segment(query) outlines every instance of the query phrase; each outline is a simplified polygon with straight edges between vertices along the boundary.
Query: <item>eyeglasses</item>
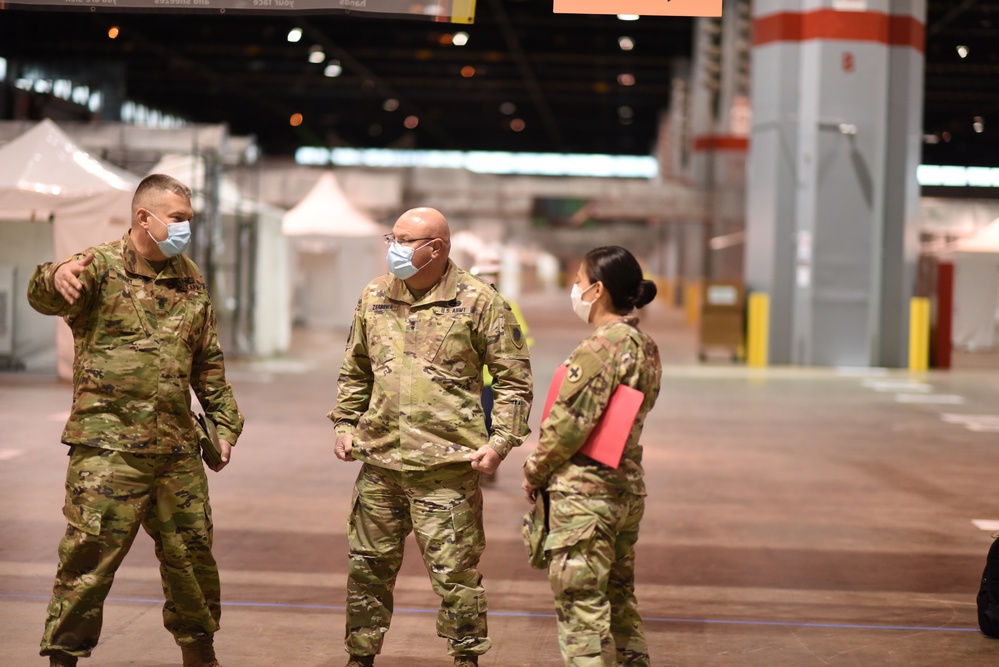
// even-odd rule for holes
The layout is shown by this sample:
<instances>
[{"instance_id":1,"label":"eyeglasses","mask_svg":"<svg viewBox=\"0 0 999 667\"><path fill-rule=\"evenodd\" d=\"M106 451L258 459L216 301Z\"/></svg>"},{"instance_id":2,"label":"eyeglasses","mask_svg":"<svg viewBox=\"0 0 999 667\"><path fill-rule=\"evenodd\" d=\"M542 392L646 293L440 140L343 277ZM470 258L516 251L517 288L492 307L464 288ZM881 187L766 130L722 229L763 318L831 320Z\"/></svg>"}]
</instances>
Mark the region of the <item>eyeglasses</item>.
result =
<instances>
[{"instance_id":1,"label":"eyeglasses","mask_svg":"<svg viewBox=\"0 0 999 667\"><path fill-rule=\"evenodd\" d=\"M390 245L395 242L403 245L419 241L428 240L435 240L437 237L428 237L408 239L399 239L395 237L391 234L387 234L382 237L386 245Z\"/></svg>"}]
</instances>

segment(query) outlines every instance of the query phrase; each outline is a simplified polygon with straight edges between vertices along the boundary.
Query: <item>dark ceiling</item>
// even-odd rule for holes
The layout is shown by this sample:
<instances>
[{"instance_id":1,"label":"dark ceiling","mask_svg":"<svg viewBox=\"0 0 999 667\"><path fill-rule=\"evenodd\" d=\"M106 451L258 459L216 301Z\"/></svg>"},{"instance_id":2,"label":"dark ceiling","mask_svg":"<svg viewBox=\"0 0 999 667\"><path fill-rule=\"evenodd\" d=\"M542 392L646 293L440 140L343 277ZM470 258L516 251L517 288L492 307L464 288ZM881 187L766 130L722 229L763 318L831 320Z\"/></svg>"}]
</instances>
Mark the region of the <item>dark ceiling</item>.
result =
<instances>
[{"instance_id":1,"label":"dark ceiling","mask_svg":"<svg viewBox=\"0 0 999 667\"><path fill-rule=\"evenodd\" d=\"M355 14L297 16L275 11L264 15L36 11L10 7L0 13L0 54L9 60L8 70L23 64L44 64L79 77L116 81L119 92L129 99L200 122L227 122L236 134L255 134L268 155L289 155L300 145L593 153L651 154L659 112L668 105L674 61L691 55L692 19L649 17L625 24L612 16L553 15L551 0L478 0L474 26ZM999 0L930 0L928 4L924 129L940 141L924 145L923 163L999 165ZM341 77L326 78L323 64L307 63L309 48L316 44L344 67ZM54 115L35 99L30 105L7 103L6 115ZM447 36L460 29L471 36L466 46L447 45ZM619 35L632 36L636 47L627 53L617 46ZM301 42L289 43L285 37L295 25L305 29ZM635 85L620 85L620 74L632 74ZM408 115L420 119L414 130L403 126ZM974 131L975 116L983 117L984 133ZM303 124L292 128L289 118L302 113ZM120 36L109 40L109 27L120 26ZM386 99L399 100L397 109L385 109ZM521 132L510 129L516 118L524 123ZM474 77L461 75L466 66L474 67ZM968 48L967 58L958 56L959 44Z\"/></svg>"}]
</instances>

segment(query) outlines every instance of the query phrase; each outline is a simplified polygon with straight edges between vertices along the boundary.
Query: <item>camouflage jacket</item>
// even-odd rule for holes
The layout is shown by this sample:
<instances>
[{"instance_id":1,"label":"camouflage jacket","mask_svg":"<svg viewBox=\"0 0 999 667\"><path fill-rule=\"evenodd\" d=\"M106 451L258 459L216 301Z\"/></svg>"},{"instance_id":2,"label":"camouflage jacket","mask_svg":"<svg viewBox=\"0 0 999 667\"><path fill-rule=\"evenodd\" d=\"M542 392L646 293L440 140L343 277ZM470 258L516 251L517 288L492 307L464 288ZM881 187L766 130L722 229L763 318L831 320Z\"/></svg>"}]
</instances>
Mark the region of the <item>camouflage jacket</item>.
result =
<instances>
[{"instance_id":1,"label":"camouflage jacket","mask_svg":"<svg viewBox=\"0 0 999 667\"><path fill-rule=\"evenodd\" d=\"M526 479L534 486L546 486L551 491L594 494L623 490L641 495L645 494L642 464L642 447L639 443L645 418L658 397L662 370L657 346L650 337L637 329L635 319L601 325L575 349L566 362L570 368L559 390L558 396L540 430L540 441L536 450L530 454L524 465ZM644 398L626 444L620 465L616 470L592 460L578 452L603 413L614 391L620 383L643 391Z\"/></svg>"},{"instance_id":2,"label":"camouflage jacket","mask_svg":"<svg viewBox=\"0 0 999 667\"><path fill-rule=\"evenodd\" d=\"M163 454L195 452L197 446L191 412L191 387L209 417L217 424L219 437L235 444L244 423L224 373L223 354L218 341L214 311L202 277L195 263L181 255L169 260L159 275L136 250L127 231L121 240L89 248L95 260L78 276L84 287L81 296L72 306L54 288L53 277L60 263L47 263L37 267L28 287L28 300L39 313L62 316L73 331L75 350L72 409L62 437L63 442L113 450ZM71 259L81 259L87 253L79 253Z\"/></svg>"},{"instance_id":3,"label":"camouflage jacket","mask_svg":"<svg viewBox=\"0 0 999 667\"><path fill-rule=\"evenodd\" d=\"M526 338L508 305L492 286L449 263L442 280L420 299L415 299L403 281L386 274L369 283L358 302L339 377L337 404L327 416L334 422L336 434L354 434L353 457L371 464L398 470L422 470L468 460L469 455L487 442L503 457L529 435L527 421L534 392ZM485 364L494 378L493 435L487 436L481 403L482 371Z\"/></svg>"}]
</instances>

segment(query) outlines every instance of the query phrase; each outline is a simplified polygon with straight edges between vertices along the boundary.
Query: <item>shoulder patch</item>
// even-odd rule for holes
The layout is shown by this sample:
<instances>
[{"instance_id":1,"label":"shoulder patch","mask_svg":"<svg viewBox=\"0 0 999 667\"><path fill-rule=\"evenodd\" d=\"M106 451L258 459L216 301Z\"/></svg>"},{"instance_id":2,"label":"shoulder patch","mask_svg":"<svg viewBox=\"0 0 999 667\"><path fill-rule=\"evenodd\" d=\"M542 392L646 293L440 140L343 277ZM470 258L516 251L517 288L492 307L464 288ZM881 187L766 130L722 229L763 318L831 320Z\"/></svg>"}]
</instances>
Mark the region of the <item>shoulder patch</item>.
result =
<instances>
[{"instance_id":1,"label":"shoulder patch","mask_svg":"<svg viewBox=\"0 0 999 667\"><path fill-rule=\"evenodd\" d=\"M573 362L568 368L566 376L566 380L574 383L580 381L582 377L582 370L579 364Z\"/></svg>"}]
</instances>

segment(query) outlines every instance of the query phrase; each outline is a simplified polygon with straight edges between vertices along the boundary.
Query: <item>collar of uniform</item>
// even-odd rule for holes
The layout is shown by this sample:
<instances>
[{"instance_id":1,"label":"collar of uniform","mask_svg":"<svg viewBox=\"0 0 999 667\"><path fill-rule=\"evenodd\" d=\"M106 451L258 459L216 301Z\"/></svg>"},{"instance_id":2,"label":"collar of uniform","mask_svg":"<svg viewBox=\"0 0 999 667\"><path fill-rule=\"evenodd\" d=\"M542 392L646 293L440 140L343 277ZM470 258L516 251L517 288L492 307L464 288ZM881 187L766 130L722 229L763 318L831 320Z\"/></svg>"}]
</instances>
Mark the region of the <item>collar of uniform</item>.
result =
<instances>
[{"instance_id":1,"label":"collar of uniform","mask_svg":"<svg viewBox=\"0 0 999 667\"><path fill-rule=\"evenodd\" d=\"M637 328L638 326L639 318L632 314L624 316L618 316L618 319L611 320L600 325L598 329L608 328L620 324L625 324L633 328Z\"/></svg>"},{"instance_id":2,"label":"collar of uniform","mask_svg":"<svg viewBox=\"0 0 999 667\"><path fill-rule=\"evenodd\" d=\"M427 304L442 301L452 301L457 297L458 287L458 270L449 259L444 274L438 282L420 299L416 301L403 280L394 278L390 287L390 299L412 304Z\"/></svg>"},{"instance_id":3,"label":"collar of uniform","mask_svg":"<svg viewBox=\"0 0 999 667\"><path fill-rule=\"evenodd\" d=\"M157 272L145 257L140 254L129 234L131 230L127 230L123 237L122 253L125 269L130 273L151 278L166 277L176 277L174 258L169 258L162 272Z\"/></svg>"}]
</instances>

